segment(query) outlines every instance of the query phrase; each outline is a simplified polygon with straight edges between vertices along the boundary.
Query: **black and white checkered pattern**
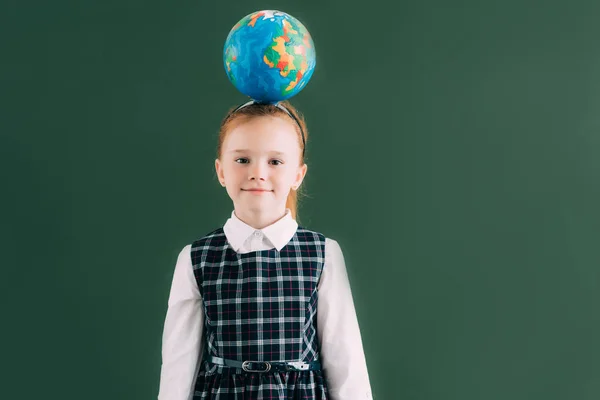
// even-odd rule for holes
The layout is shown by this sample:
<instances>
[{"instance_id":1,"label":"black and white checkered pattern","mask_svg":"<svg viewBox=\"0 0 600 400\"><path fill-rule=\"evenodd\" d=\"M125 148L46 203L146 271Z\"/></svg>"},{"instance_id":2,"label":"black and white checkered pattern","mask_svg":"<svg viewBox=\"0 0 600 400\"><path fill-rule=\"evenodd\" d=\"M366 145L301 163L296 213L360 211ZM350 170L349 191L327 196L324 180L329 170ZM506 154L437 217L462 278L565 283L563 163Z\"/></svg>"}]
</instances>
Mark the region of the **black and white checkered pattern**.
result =
<instances>
[{"instance_id":1,"label":"black and white checkered pattern","mask_svg":"<svg viewBox=\"0 0 600 400\"><path fill-rule=\"evenodd\" d=\"M319 361L319 347L316 330L318 293L317 286L323 268L325 256L325 236L299 227L290 242L280 251L274 249L238 254L230 246L222 229L218 229L192 244L191 255L195 276L204 304L205 320L203 333L205 351L214 356L241 361ZM239 369L210 364L203 359L196 382L194 399L247 400L271 399L288 400L324 400L328 398L325 378L322 371L306 371L251 373Z\"/></svg>"}]
</instances>

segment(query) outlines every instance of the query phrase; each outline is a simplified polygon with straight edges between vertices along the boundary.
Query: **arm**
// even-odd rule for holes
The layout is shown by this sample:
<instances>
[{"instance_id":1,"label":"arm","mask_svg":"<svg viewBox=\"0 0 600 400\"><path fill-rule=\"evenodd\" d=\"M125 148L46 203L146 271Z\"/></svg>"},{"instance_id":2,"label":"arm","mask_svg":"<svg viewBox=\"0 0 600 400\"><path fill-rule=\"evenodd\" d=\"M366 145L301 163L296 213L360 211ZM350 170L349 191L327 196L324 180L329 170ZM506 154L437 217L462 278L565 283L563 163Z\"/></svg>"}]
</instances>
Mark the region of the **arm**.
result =
<instances>
[{"instance_id":1,"label":"arm","mask_svg":"<svg viewBox=\"0 0 600 400\"><path fill-rule=\"evenodd\" d=\"M190 257L191 245L187 245L180 253L177 260L170 292L162 340L162 362L158 400L191 400L193 396L195 381L200 362L202 348L203 308L202 301L194 275Z\"/></svg>"},{"instance_id":2,"label":"arm","mask_svg":"<svg viewBox=\"0 0 600 400\"><path fill-rule=\"evenodd\" d=\"M325 263L318 287L317 326L321 348L322 364L332 400L363 400L372 399L371 390L365 356L363 350L362 341L343 255L338 243L330 239L326 239Z\"/></svg>"}]
</instances>

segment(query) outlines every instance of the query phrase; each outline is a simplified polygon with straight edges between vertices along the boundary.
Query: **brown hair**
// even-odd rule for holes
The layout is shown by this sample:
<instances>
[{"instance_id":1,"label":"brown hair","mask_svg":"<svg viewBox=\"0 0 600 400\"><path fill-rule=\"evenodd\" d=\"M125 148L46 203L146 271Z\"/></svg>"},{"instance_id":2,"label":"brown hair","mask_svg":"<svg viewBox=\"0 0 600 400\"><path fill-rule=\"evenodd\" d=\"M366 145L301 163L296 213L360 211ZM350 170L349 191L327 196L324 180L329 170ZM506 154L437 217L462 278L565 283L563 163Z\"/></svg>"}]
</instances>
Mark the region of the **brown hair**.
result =
<instances>
[{"instance_id":1,"label":"brown hair","mask_svg":"<svg viewBox=\"0 0 600 400\"><path fill-rule=\"evenodd\" d=\"M269 116L276 117L281 117L288 120L296 128L298 144L301 150L300 165L304 164L304 146L308 139L308 133L305 121L302 115L287 101L282 101L278 104L284 107L295 117L296 121L282 109L272 104L264 104L254 103L241 108L234 112L235 108L232 108L221 123L218 139L217 152L217 158L220 158L224 141L228 132L240 124L248 121L254 118ZM297 190L291 190L286 201L286 207L290 209L293 218L297 220L298 193L300 188ZM302 130L304 133L304 144L302 137Z\"/></svg>"}]
</instances>

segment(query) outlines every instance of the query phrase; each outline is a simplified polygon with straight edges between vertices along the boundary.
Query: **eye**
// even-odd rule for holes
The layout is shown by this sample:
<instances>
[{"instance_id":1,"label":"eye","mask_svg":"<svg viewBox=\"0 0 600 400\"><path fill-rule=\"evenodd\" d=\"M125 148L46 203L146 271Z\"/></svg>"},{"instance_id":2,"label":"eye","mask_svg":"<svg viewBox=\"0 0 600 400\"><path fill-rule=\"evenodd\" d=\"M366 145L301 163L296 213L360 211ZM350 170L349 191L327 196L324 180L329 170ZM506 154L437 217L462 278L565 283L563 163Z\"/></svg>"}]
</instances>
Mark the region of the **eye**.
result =
<instances>
[{"instance_id":1,"label":"eye","mask_svg":"<svg viewBox=\"0 0 600 400\"><path fill-rule=\"evenodd\" d=\"M280 160L275 159L270 161L272 165L281 165L284 163Z\"/></svg>"},{"instance_id":2,"label":"eye","mask_svg":"<svg viewBox=\"0 0 600 400\"><path fill-rule=\"evenodd\" d=\"M236 163L245 164L246 164L250 161L246 158L239 158L235 160Z\"/></svg>"}]
</instances>

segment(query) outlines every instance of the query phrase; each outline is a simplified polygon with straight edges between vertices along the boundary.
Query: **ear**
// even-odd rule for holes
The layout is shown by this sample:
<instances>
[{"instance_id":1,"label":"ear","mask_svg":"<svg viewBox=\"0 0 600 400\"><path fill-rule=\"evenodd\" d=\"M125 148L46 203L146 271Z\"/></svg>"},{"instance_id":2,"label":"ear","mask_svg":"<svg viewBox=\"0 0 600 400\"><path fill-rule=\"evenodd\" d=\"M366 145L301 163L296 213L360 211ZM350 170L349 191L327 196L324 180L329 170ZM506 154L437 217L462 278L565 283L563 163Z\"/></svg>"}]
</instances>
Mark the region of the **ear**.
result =
<instances>
[{"instance_id":1,"label":"ear","mask_svg":"<svg viewBox=\"0 0 600 400\"><path fill-rule=\"evenodd\" d=\"M221 186L225 187L225 180L223 170L223 168L219 159L216 159L215 162L215 168L218 179Z\"/></svg>"},{"instance_id":2,"label":"ear","mask_svg":"<svg viewBox=\"0 0 600 400\"><path fill-rule=\"evenodd\" d=\"M292 187L293 190L296 190L300 187L307 172L307 164L302 164L304 165L299 166L297 171L296 178Z\"/></svg>"}]
</instances>

